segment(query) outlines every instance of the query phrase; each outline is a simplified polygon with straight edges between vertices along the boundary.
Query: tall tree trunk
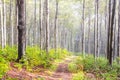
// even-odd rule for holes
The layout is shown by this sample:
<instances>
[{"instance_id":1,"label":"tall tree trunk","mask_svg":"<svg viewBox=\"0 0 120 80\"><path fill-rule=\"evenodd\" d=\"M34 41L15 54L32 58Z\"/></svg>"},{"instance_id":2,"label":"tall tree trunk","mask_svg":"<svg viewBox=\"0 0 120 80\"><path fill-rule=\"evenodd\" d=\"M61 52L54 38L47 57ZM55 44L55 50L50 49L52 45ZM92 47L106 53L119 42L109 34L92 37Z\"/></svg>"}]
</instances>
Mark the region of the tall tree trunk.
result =
<instances>
[{"instance_id":1,"label":"tall tree trunk","mask_svg":"<svg viewBox=\"0 0 120 80\"><path fill-rule=\"evenodd\" d=\"M4 31L3 27L4 29L3 24L3 1L1 0L2 5L1 3L2 7L1 8L1 36L2 42L1 40L2 48L4 48L4 34L3 29Z\"/></svg>"},{"instance_id":2,"label":"tall tree trunk","mask_svg":"<svg viewBox=\"0 0 120 80\"><path fill-rule=\"evenodd\" d=\"M107 9L108 5L107 7L108 0L106 0L105 13L105 32L107 37L107 17L108 19L107 14ZM105 44L105 56L107 59L107 46ZM107 42L107 39L106 40Z\"/></svg>"},{"instance_id":3,"label":"tall tree trunk","mask_svg":"<svg viewBox=\"0 0 120 80\"><path fill-rule=\"evenodd\" d=\"M17 28L18 22L18 7L17 0L15 0L15 11L14 15L15 13L14 18L14 27L15 25L14 30L14 44L17 45L18 43L18 32Z\"/></svg>"},{"instance_id":4,"label":"tall tree trunk","mask_svg":"<svg viewBox=\"0 0 120 80\"><path fill-rule=\"evenodd\" d=\"M42 0L40 0L39 5L39 20L40 32L40 49L42 49Z\"/></svg>"},{"instance_id":5,"label":"tall tree trunk","mask_svg":"<svg viewBox=\"0 0 120 80\"><path fill-rule=\"evenodd\" d=\"M110 47L109 49L110 41L110 33L111 21L111 0L109 0L109 19L108 26L108 30L107 43L107 57L108 61L110 57Z\"/></svg>"},{"instance_id":6,"label":"tall tree trunk","mask_svg":"<svg viewBox=\"0 0 120 80\"><path fill-rule=\"evenodd\" d=\"M82 18L83 22L82 29L83 33L82 31L82 52L83 56L85 52L85 39L84 30L85 32L84 27L84 23L85 15L84 17L85 13L85 0L83 0L83 9Z\"/></svg>"},{"instance_id":7,"label":"tall tree trunk","mask_svg":"<svg viewBox=\"0 0 120 80\"><path fill-rule=\"evenodd\" d=\"M120 57L120 0L119 1L119 6L118 10L119 8L118 13L118 37L117 35L118 40L117 51L117 57ZM120 63L120 61L117 62Z\"/></svg>"},{"instance_id":8,"label":"tall tree trunk","mask_svg":"<svg viewBox=\"0 0 120 80\"><path fill-rule=\"evenodd\" d=\"M10 10L9 19L10 23L9 21L10 25L11 31L11 37L9 38L11 38L10 42L12 43L10 43L12 47L14 45L14 41L13 36L14 36L13 29L14 31L13 24L13 15L12 10L13 12L12 6L13 8L12 3L14 1L10 0Z\"/></svg>"},{"instance_id":9,"label":"tall tree trunk","mask_svg":"<svg viewBox=\"0 0 120 80\"><path fill-rule=\"evenodd\" d=\"M94 15L95 13L94 22L94 57L96 60L96 0L95 0L94 4L95 2L95 9L94 12L95 10Z\"/></svg>"},{"instance_id":10,"label":"tall tree trunk","mask_svg":"<svg viewBox=\"0 0 120 80\"><path fill-rule=\"evenodd\" d=\"M49 47L49 0L45 0L45 11L46 15L45 19L46 29L46 52L48 55Z\"/></svg>"},{"instance_id":11,"label":"tall tree trunk","mask_svg":"<svg viewBox=\"0 0 120 80\"><path fill-rule=\"evenodd\" d=\"M37 28L36 15L36 0L34 0L34 31L33 36L34 34L34 40L33 38L34 42L33 40L34 45L37 45Z\"/></svg>"},{"instance_id":12,"label":"tall tree trunk","mask_svg":"<svg viewBox=\"0 0 120 80\"><path fill-rule=\"evenodd\" d=\"M98 13L98 7L99 1L97 0L96 1L97 6L96 4L97 9L97 13L96 11L97 15L97 27L96 25L97 29L96 28L97 32L97 36L96 47L96 52L98 58L99 56L98 52L99 46L99 27L98 29L99 25L98 22L99 24L98 19L99 21L98 16L99 18Z\"/></svg>"},{"instance_id":13,"label":"tall tree trunk","mask_svg":"<svg viewBox=\"0 0 120 80\"><path fill-rule=\"evenodd\" d=\"M57 45L57 27L58 15L58 0L56 0L56 9L55 13L56 11L55 15L54 28L54 45L55 51L56 53Z\"/></svg>"},{"instance_id":14,"label":"tall tree trunk","mask_svg":"<svg viewBox=\"0 0 120 80\"><path fill-rule=\"evenodd\" d=\"M26 36L25 31L25 20L24 7L24 0L17 0L18 10L18 56L17 60L19 63L19 61L23 56L25 53L25 39L26 41L25 34Z\"/></svg>"},{"instance_id":15,"label":"tall tree trunk","mask_svg":"<svg viewBox=\"0 0 120 80\"><path fill-rule=\"evenodd\" d=\"M101 28L102 30L102 16L101 14L100 22L99 26L100 24L99 29L99 37L98 35L99 39L98 43L99 45L98 51L98 55L99 57L101 52L102 53L101 51L102 41L102 36L101 32L102 34Z\"/></svg>"},{"instance_id":16,"label":"tall tree trunk","mask_svg":"<svg viewBox=\"0 0 120 80\"><path fill-rule=\"evenodd\" d=\"M114 0L113 3L112 12L111 21L110 25L111 23L110 34L110 38L109 51L109 64L112 65L112 60L113 48L113 44L112 46L113 40L113 28L114 22L115 12L116 4L116 0Z\"/></svg>"},{"instance_id":17,"label":"tall tree trunk","mask_svg":"<svg viewBox=\"0 0 120 80\"><path fill-rule=\"evenodd\" d=\"M88 26L89 24L88 29L88 52L90 55L90 35L91 31L90 33L91 22L90 19L91 21L90 12L89 14L89 22ZM89 9L89 11L90 11L90 10Z\"/></svg>"},{"instance_id":18,"label":"tall tree trunk","mask_svg":"<svg viewBox=\"0 0 120 80\"><path fill-rule=\"evenodd\" d=\"M4 39L4 48L6 45L6 7L5 0L3 0L3 23L4 23L3 27Z\"/></svg>"},{"instance_id":19,"label":"tall tree trunk","mask_svg":"<svg viewBox=\"0 0 120 80\"><path fill-rule=\"evenodd\" d=\"M27 39L28 36L28 28L26 30L27 24L27 9L26 11L27 7L27 0L24 0L25 3L24 4L25 8L24 6L25 10L25 13L24 11L25 17L24 15L25 21L25 34L27 35L24 35L27 36L27 37L26 37L25 38L25 51L28 43L28 38Z\"/></svg>"},{"instance_id":20,"label":"tall tree trunk","mask_svg":"<svg viewBox=\"0 0 120 80\"><path fill-rule=\"evenodd\" d=\"M114 22L115 20L114 31L113 29L114 33L113 32L114 35L113 40L114 38L113 42L114 40L113 45L113 61L115 59L116 53L116 18L115 18Z\"/></svg>"}]
</instances>

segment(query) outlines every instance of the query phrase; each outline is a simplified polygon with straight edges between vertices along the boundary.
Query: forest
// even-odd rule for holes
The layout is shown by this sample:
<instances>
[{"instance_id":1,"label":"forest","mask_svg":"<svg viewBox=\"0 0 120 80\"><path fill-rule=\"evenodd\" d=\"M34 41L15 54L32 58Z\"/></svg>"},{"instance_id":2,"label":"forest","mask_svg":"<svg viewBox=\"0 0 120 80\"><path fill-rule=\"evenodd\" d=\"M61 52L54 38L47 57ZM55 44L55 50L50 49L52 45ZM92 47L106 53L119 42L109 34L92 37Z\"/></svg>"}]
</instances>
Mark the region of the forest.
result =
<instances>
[{"instance_id":1,"label":"forest","mask_svg":"<svg viewBox=\"0 0 120 80\"><path fill-rule=\"evenodd\" d=\"M120 80L120 0L0 0L0 80Z\"/></svg>"}]
</instances>

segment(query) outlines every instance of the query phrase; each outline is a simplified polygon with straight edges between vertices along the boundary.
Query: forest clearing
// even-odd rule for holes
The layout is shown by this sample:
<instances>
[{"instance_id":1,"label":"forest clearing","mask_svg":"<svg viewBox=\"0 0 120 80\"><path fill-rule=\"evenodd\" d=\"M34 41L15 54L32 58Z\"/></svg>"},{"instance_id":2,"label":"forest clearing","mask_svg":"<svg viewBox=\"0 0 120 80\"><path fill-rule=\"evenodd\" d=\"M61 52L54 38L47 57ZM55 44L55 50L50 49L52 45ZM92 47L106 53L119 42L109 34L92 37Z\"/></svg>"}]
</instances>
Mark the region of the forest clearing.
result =
<instances>
[{"instance_id":1,"label":"forest clearing","mask_svg":"<svg viewBox=\"0 0 120 80\"><path fill-rule=\"evenodd\" d=\"M0 0L0 80L120 80L120 0Z\"/></svg>"}]
</instances>

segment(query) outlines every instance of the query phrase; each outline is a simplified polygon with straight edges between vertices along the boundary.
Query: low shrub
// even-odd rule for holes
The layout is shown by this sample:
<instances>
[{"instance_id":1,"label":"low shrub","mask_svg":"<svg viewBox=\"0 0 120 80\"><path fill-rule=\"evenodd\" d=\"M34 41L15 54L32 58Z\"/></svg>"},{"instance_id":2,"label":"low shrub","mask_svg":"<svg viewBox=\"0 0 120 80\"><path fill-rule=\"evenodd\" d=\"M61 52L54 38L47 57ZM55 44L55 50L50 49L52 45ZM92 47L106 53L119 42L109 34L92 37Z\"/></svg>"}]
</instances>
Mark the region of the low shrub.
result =
<instances>
[{"instance_id":1,"label":"low shrub","mask_svg":"<svg viewBox=\"0 0 120 80\"><path fill-rule=\"evenodd\" d=\"M114 61L112 66L108 65L108 60L103 57L96 58L96 61L93 55L86 55L84 59L83 57L83 63L82 63L84 66L84 70L88 72L92 72L92 73L96 74L97 77L101 77L105 79L106 80L116 80L118 75L120 74L120 65L117 64L117 61ZM78 60L78 64L82 65L81 64L81 61L80 64Z\"/></svg>"},{"instance_id":2,"label":"low shrub","mask_svg":"<svg viewBox=\"0 0 120 80\"><path fill-rule=\"evenodd\" d=\"M116 70L112 70L110 71L102 74L102 75L105 80L117 80L117 71Z\"/></svg>"},{"instance_id":3,"label":"low shrub","mask_svg":"<svg viewBox=\"0 0 120 80\"><path fill-rule=\"evenodd\" d=\"M84 80L85 78L85 76L83 72L81 70L81 72L74 74L73 73L73 77L72 80Z\"/></svg>"},{"instance_id":4,"label":"low shrub","mask_svg":"<svg viewBox=\"0 0 120 80\"><path fill-rule=\"evenodd\" d=\"M10 47L11 46L6 46L4 49L0 49L0 54L3 58L4 56L4 60L5 59L8 61L12 61L16 59L17 57L17 50L16 46Z\"/></svg>"},{"instance_id":5,"label":"low shrub","mask_svg":"<svg viewBox=\"0 0 120 80\"><path fill-rule=\"evenodd\" d=\"M84 57L83 60L83 65L85 70L88 71L93 71L91 70L95 69L95 60L93 56L91 55L86 55L85 59Z\"/></svg>"},{"instance_id":6,"label":"low shrub","mask_svg":"<svg viewBox=\"0 0 120 80\"><path fill-rule=\"evenodd\" d=\"M8 61L7 63L3 57L0 57L0 80L2 78L9 69L8 65Z\"/></svg>"},{"instance_id":7,"label":"low shrub","mask_svg":"<svg viewBox=\"0 0 120 80\"><path fill-rule=\"evenodd\" d=\"M83 61L82 57L78 56L80 57L76 57L76 59L72 61L72 62L68 64L68 69L70 72L74 72L75 73L76 72L83 71L83 67L84 69L83 65Z\"/></svg>"},{"instance_id":8,"label":"low shrub","mask_svg":"<svg viewBox=\"0 0 120 80\"><path fill-rule=\"evenodd\" d=\"M68 69L69 71L74 73L78 72L78 66L74 63L72 62L68 64Z\"/></svg>"},{"instance_id":9,"label":"low shrub","mask_svg":"<svg viewBox=\"0 0 120 80\"><path fill-rule=\"evenodd\" d=\"M96 59L96 67L103 71L107 70L108 68L109 70L108 66L109 68L108 61L108 60L103 57L100 57Z\"/></svg>"},{"instance_id":10,"label":"low shrub","mask_svg":"<svg viewBox=\"0 0 120 80\"><path fill-rule=\"evenodd\" d=\"M64 58L69 55L70 55L70 52L65 49L58 48L58 50L57 48L55 52L55 49L51 49L49 52L49 57L52 59L60 59Z\"/></svg>"}]
</instances>

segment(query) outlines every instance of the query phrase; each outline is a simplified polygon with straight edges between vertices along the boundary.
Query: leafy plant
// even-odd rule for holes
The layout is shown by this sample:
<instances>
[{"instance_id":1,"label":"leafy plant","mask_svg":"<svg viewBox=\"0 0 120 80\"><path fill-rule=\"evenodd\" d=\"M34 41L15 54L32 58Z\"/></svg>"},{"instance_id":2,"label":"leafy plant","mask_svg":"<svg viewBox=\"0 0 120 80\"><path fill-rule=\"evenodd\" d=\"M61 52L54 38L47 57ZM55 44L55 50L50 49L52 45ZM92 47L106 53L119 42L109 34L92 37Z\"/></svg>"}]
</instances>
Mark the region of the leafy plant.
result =
<instances>
[{"instance_id":1,"label":"leafy plant","mask_svg":"<svg viewBox=\"0 0 120 80\"><path fill-rule=\"evenodd\" d=\"M26 56L25 54L26 60L27 60L30 67L38 66L42 65L44 67L48 67L46 66L50 65L49 60L48 56L49 57L45 52L45 51L39 49L39 47L27 47L26 52Z\"/></svg>"},{"instance_id":2,"label":"leafy plant","mask_svg":"<svg viewBox=\"0 0 120 80\"><path fill-rule=\"evenodd\" d=\"M56 59L60 59L64 58L70 54L70 52L65 49L58 48L55 52L55 49L51 49L49 52L49 56L52 60Z\"/></svg>"},{"instance_id":3,"label":"leafy plant","mask_svg":"<svg viewBox=\"0 0 120 80\"><path fill-rule=\"evenodd\" d=\"M6 46L5 48L0 50L0 54L3 58L4 56L4 60L5 59L8 61L12 61L16 59L17 57L17 50L16 46L10 47L11 46Z\"/></svg>"},{"instance_id":4,"label":"leafy plant","mask_svg":"<svg viewBox=\"0 0 120 80\"><path fill-rule=\"evenodd\" d=\"M85 70L92 71L94 69L95 65L95 60L93 56L91 55L86 55L86 56L83 60L83 65Z\"/></svg>"},{"instance_id":5,"label":"leafy plant","mask_svg":"<svg viewBox=\"0 0 120 80\"><path fill-rule=\"evenodd\" d=\"M6 74L5 73L9 70L8 65L8 64L3 57L0 57L0 78L4 77L2 76Z\"/></svg>"},{"instance_id":6,"label":"leafy plant","mask_svg":"<svg viewBox=\"0 0 120 80\"><path fill-rule=\"evenodd\" d=\"M76 64L72 62L68 64L68 70L71 72L77 72L78 70L78 68Z\"/></svg>"},{"instance_id":7,"label":"leafy plant","mask_svg":"<svg viewBox=\"0 0 120 80\"><path fill-rule=\"evenodd\" d=\"M104 73L103 76L105 80L117 80L117 72L115 70L111 70L111 71Z\"/></svg>"},{"instance_id":8,"label":"leafy plant","mask_svg":"<svg viewBox=\"0 0 120 80\"><path fill-rule=\"evenodd\" d=\"M85 78L85 76L83 72L82 71L76 74L73 74L73 76L72 80L84 80Z\"/></svg>"}]
</instances>

